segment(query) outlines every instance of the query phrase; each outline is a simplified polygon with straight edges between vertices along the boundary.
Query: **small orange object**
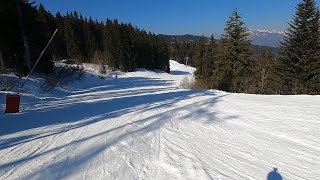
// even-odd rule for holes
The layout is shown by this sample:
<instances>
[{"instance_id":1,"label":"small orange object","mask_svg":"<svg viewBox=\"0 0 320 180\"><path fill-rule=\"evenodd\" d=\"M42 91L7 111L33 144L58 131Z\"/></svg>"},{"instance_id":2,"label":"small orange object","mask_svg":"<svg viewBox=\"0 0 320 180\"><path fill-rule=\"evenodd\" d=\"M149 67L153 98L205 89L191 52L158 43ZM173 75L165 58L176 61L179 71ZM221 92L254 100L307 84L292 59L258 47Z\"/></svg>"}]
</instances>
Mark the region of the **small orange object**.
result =
<instances>
[{"instance_id":1,"label":"small orange object","mask_svg":"<svg viewBox=\"0 0 320 180\"><path fill-rule=\"evenodd\" d=\"M15 113L19 112L20 106L20 96L18 95L7 95L6 100L6 107L5 114L10 113Z\"/></svg>"}]
</instances>

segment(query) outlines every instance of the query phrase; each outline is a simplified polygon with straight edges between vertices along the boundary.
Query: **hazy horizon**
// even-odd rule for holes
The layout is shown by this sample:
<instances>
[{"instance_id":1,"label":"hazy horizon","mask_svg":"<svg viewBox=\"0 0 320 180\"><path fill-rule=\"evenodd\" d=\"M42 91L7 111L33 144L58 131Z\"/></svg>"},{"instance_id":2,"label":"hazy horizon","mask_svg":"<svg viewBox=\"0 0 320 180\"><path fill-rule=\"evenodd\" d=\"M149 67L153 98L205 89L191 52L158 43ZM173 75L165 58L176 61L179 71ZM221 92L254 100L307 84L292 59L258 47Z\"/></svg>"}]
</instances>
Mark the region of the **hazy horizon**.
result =
<instances>
[{"instance_id":1,"label":"hazy horizon","mask_svg":"<svg viewBox=\"0 0 320 180\"><path fill-rule=\"evenodd\" d=\"M218 37L223 31L227 19L231 14L233 9L237 8L247 26L251 30L261 29L280 30L285 30L295 11L296 6L301 0L276 0L252 1L220 0L215 1L205 0L199 2L195 2L191 0L180 0L170 1L166 0L158 1L150 1L146 0L134 1L127 0L117 1L113 1L91 0L90 2L85 0L71 0L67 1L57 0L53 1L49 0L36 0L37 4L41 3L48 10L54 14L60 11L63 15L68 11L77 11L85 17L91 17L100 21L105 21L107 18L112 19L117 19L121 22L130 23L138 27L157 34L178 35L190 34L193 35L201 35L210 36L212 33ZM317 1L319 5L320 0Z\"/></svg>"}]
</instances>

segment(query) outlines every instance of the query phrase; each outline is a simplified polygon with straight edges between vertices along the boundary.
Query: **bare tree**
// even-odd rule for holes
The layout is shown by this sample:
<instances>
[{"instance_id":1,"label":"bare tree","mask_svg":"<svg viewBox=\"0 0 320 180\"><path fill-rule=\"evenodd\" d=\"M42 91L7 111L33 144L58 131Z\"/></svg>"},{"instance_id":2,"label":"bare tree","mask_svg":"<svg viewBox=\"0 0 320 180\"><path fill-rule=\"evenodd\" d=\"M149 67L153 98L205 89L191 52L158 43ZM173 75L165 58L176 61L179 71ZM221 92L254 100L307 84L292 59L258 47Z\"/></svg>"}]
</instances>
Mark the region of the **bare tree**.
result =
<instances>
[{"instance_id":1,"label":"bare tree","mask_svg":"<svg viewBox=\"0 0 320 180\"><path fill-rule=\"evenodd\" d=\"M266 85L271 75L272 63L272 57L273 59L271 52L263 52L263 54L257 59L256 64L256 68L258 76L260 80L259 81L260 92L263 93L265 93L266 89Z\"/></svg>"},{"instance_id":2,"label":"bare tree","mask_svg":"<svg viewBox=\"0 0 320 180\"><path fill-rule=\"evenodd\" d=\"M30 71L31 71L31 67L30 54L27 38L27 37L24 30L23 21L23 17L19 3L20 0L16 0L15 2L16 2L17 9L19 16L19 24L23 38L25 50L26 62L27 66L29 70Z\"/></svg>"},{"instance_id":3,"label":"bare tree","mask_svg":"<svg viewBox=\"0 0 320 180\"><path fill-rule=\"evenodd\" d=\"M4 60L2 54L2 50L0 47L0 62L1 66L0 64L1 68L0 66L0 71L2 74L5 70L5 65Z\"/></svg>"}]
</instances>

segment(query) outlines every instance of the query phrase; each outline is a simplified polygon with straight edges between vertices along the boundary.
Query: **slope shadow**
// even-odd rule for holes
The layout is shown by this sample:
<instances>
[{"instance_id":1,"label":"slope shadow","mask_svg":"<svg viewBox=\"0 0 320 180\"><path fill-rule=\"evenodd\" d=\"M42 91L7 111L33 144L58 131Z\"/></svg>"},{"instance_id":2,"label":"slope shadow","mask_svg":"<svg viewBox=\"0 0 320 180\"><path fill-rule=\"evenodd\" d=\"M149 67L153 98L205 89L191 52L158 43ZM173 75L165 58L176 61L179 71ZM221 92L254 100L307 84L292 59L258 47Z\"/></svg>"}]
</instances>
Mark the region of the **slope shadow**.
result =
<instances>
[{"instance_id":1,"label":"slope shadow","mask_svg":"<svg viewBox=\"0 0 320 180\"><path fill-rule=\"evenodd\" d=\"M171 82L146 78L141 78L139 81L138 78L127 78L117 83L118 85L113 86L117 88L109 88L111 86L97 87L92 91L87 94L81 94L81 97L76 93L64 98L52 99L48 102L41 100L35 103L36 107L26 112L14 115L5 116L5 118L0 121L0 135L1 140L0 145L0 150L20 144L57 134L65 131L65 129L56 129L53 131L48 132L34 133L22 136L6 138L1 138L2 136L42 127L70 123L77 123L69 126L68 130L85 126L99 121L117 117L127 113L134 112L141 109L148 110L153 108L155 104L162 104L162 106L167 106L182 99L188 99L189 96L194 96L205 93L205 91L190 91L182 90L178 91L174 88L161 88ZM132 91L128 91L119 87L124 86L133 80L134 85L126 85L133 87L143 87L146 88ZM165 90L173 90L173 92L161 93ZM97 91L99 91L98 96L93 93ZM101 98L101 96L109 97L107 98ZM157 88L154 86L156 85L161 86ZM91 117L95 117L94 118L88 121ZM110 90L118 90L115 92ZM152 94L157 92L160 94ZM150 81L148 82L141 82L143 81Z\"/></svg>"},{"instance_id":2,"label":"slope shadow","mask_svg":"<svg viewBox=\"0 0 320 180\"><path fill-rule=\"evenodd\" d=\"M95 123L101 120L107 120L111 118L115 118L128 113L143 109L154 107L153 103L159 104L156 108L162 108L182 99L197 95L197 92L189 91L167 92L169 93L139 95L130 96L133 94L129 93L118 95L123 97L118 97L105 100L103 99L97 99L92 102L80 102L66 103L65 105L59 104L60 105L54 104L48 108L42 110L30 111L33 113L25 113L20 115L13 119L2 120L2 125L0 135L5 135L42 127L61 124L80 122L73 125L69 125L67 130L69 130L85 126ZM66 130L62 129L49 135L46 131L41 134L36 134L6 139L2 139L0 143L0 150L6 148L19 144L28 142L32 140L39 139L39 137L45 137L65 131Z\"/></svg>"},{"instance_id":3,"label":"slope shadow","mask_svg":"<svg viewBox=\"0 0 320 180\"><path fill-rule=\"evenodd\" d=\"M89 141L93 141L99 137L105 137L112 132L121 130L126 129L125 132L115 136L104 144L99 144L98 146L90 148L87 152L81 154L74 159L68 159L68 164L74 168L65 170L64 173L59 175L59 178L63 178L67 177L76 172L79 168L85 164L93 158L97 156L107 149L116 144L126 139L145 134L158 129L166 123L171 120L171 114L175 112L181 111L189 107L196 106L209 105L213 106L215 104L220 101L221 96L213 96L213 97L201 103L201 101L184 106L168 111L163 112L147 118L138 120L131 123L124 124L119 126L91 136L79 139L64 145L56 147L52 149L25 157L6 164L0 165L0 169L4 169L12 167L17 165L21 163L25 163L54 152L59 152L63 149L68 148L73 148L77 147L81 144ZM57 162L41 168L38 170L31 173L26 176L26 179L33 178L39 175L43 177L48 175L52 177L57 174L57 172L61 171L67 160L62 160L64 161ZM190 95L209 95L204 91L191 91L187 92L184 92L185 94L179 98L173 100L167 101L163 103L156 106L152 107L157 109L170 106L170 104L172 105L180 100L190 97ZM100 118L87 122L84 123L72 128L82 127L101 120ZM194 115L201 116L201 114L196 114L198 110L193 110L185 115L190 116ZM215 113L212 113L210 118L213 122L215 119ZM132 127L140 127L132 130L128 130L125 128ZM168 99L171 99L173 94L168 93Z\"/></svg>"},{"instance_id":4,"label":"slope shadow","mask_svg":"<svg viewBox=\"0 0 320 180\"><path fill-rule=\"evenodd\" d=\"M209 111L207 107L212 107L221 100L222 97L207 91L202 91L178 90L174 89L164 92L163 86L159 86L157 80L146 78L141 79L154 82L141 82L137 77L137 84L128 86L135 87L145 87L137 92L124 89L121 89L125 80L112 88L108 86L88 91L85 100L81 100L76 93L65 99L53 100L48 102L44 102L47 107L29 110L28 112L10 116L8 119L0 120L1 128L0 135L9 135L15 133L42 127L69 123L67 129L59 129L50 130L51 128L45 129L46 132L37 132L23 136L4 139L2 138L0 145L0 150L20 144L25 143L44 138L93 124L102 121L121 116L128 113L135 112L141 113L151 110L156 110L167 108L168 110L149 117L118 126L98 133L72 141L72 142L20 158L7 163L0 164L0 169L7 170L21 163L26 163L51 153L55 153L60 152L66 148L74 148L83 143L94 141L98 138L105 137L116 131L122 131L118 134L111 137L113 138L103 143L91 148L74 159L64 160L43 166L39 169L27 175L26 180L39 174L44 177L47 175L53 175L60 171L66 162L74 168L65 171L59 178L66 177L76 172L80 167L112 146L128 138L142 135L156 130L160 128L171 119L173 113L178 113L183 111L185 117L200 117L207 122L213 123L222 120L226 120L236 118L236 116L230 117L223 119L216 117L217 112ZM189 99L198 96L208 96L209 98L203 101L200 100L177 108L175 104L180 101ZM90 94L96 91L106 91L98 95ZM159 81L165 85L171 82L165 81ZM111 96L111 98L101 98L102 95ZM203 107L201 110L189 107ZM117 92L108 92L111 90L120 90ZM185 109L190 109L190 112L184 112ZM127 127L138 127L131 130ZM201 119L193 119L196 121Z\"/></svg>"},{"instance_id":5,"label":"slope shadow","mask_svg":"<svg viewBox=\"0 0 320 180\"><path fill-rule=\"evenodd\" d=\"M140 101L135 100L143 98L136 95L140 94L144 94L157 92L169 89L163 87L171 84L173 82L163 80L147 78L130 78L119 79L115 82L105 81L105 86L97 87L88 92L84 90L80 92L73 93L66 97L46 99L45 100L35 99L33 103L29 104L30 97L21 97L24 102L24 98L29 99L26 103L22 103L21 106L27 106L32 108L21 113L2 116L0 120L0 137L6 135L45 126L63 123L73 122L96 115L123 109L143 103L150 103L153 101L147 99ZM140 88L142 87L146 88L139 90L125 90L132 88ZM99 93L96 96L94 93L102 91L103 94ZM173 94L167 98L173 97L177 94ZM101 98L102 95L107 98ZM123 95L127 97L122 99ZM85 91L89 94L84 94ZM125 111L121 114L127 113ZM122 104L121 101L125 101ZM127 96L132 96L131 98Z\"/></svg>"},{"instance_id":6,"label":"slope shadow","mask_svg":"<svg viewBox=\"0 0 320 180\"><path fill-rule=\"evenodd\" d=\"M84 85L82 83L80 88L76 88L72 87L74 89L70 89L71 93L75 95L76 94L80 94L88 92L97 92L101 90L120 89L127 89L145 87L149 87L153 86L157 87L164 86L173 85L174 81L159 79L161 78L156 78L136 77L124 77L116 79L114 79L102 80L95 77L86 76L84 80L88 83ZM84 81L79 81L82 82Z\"/></svg>"},{"instance_id":7,"label":"slope shadow","mask_svg":"<svg viewBox=\"0 0 320 180\"><path fill-rule=\"evenodd\" d=\"M175 70L174 70L170 72L170 74L175 75L190 75L191 73L190 72Z\"/></svg>"}]
</instances>

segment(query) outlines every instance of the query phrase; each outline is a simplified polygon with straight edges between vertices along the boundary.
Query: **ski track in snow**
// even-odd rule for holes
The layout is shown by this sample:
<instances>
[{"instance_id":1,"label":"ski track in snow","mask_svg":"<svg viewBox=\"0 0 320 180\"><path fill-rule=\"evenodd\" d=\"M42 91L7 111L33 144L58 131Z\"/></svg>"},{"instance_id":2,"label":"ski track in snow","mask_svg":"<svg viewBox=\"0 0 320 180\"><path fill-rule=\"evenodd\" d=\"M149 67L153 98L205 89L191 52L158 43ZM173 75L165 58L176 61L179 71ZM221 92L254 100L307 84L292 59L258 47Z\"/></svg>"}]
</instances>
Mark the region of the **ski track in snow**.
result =
<instances>
[{"instance_id":1,"label":"ski track in snow","mask_svg":"<svg viewBox=\"0 0 320 180\"><path fill-rule=\"evenodd\" d=\"M320 96L272 96L235 94L216 91L184 90L177 88L185 75L190 77L194 69L170 60L172 75L161 72L154 72L141 69L136 72L120 74L118 79L108 79L104 80L88 75L84 79L65 88L36 96L25 93L22 97L22 113L8 115L0 115L0 179L110 179L258 179L265 179L275 166L284 179L320 179ZM37 79L33 79L32 83L37 83Z\"/></svg>"}]
</instances>

